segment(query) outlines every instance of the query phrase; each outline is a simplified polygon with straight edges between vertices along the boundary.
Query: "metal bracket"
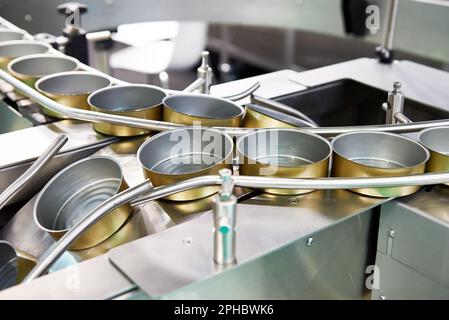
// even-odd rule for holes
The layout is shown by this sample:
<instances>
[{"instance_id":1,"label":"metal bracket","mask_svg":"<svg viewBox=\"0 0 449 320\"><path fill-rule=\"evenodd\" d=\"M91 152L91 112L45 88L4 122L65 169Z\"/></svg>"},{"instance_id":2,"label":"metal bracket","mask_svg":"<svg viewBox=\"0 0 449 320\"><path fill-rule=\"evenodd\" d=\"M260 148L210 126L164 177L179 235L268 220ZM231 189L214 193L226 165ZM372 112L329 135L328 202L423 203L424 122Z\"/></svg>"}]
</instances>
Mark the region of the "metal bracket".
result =
<instances>
[{"instance_id":1,"label":"metal bracket","mask_svg":"<svg viewBox=\"0 0 449 320\"><path fill-rule=\"evenodd\" d=\"M198 67L197 72L198 78L182 91L188 92L192 92L196 90L200 93L205 94L210 94L210 87L212 83L213 73L212 69L209 65L209 51L202 51L201 53L202 59L200 67Z\"/></svg>"},{"instance_id":2,"label":"metal bracket","mask_svg":"<svg viewBox=\"0 0 449 320\"><path fill-rule=\"evenodd\" d=\"M222 186L221 190L214 200L213 216L214 226L214 262L218 265L232 265L236 263L236 233L235 229L236 221L236 197L232 194L234 184L232 176L232 171L228 169L223 169L219 171L219 173L222 180Z\"/></svg>"},{"instance_id":3,"label":"metal bracket","mask_svg":"<svg viewBox=\"0 0 449 320\"><path fill-rule=\"evenodd\" d=\"M393 90L388 92L388 98L387 102L383 103L382 106L383 110L386 111L386 124L411 123L412 121L403 114L404 102L405 98L401 90L401 83L397 81L393 85Z\"/></svg>"}]
</instances>

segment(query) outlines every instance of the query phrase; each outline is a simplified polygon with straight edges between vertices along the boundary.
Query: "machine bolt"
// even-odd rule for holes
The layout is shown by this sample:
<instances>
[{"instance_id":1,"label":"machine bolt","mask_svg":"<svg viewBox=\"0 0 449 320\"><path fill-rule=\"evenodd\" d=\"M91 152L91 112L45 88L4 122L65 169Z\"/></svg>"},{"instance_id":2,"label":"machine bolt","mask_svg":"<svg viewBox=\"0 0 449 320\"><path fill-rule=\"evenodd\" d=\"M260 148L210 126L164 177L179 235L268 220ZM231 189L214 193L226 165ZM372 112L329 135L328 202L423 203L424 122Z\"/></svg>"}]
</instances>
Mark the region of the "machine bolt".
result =
<instances>
[{"instance_id":1,"label":"machine bolt","mask_svg":"<svg viewBox=\"0 0 449 320\"><path fill-rule=\"evenodd\" d=\"M391 229L388 229L387 235L388 233L388 237L393 238L395 237L395 230Z\"/></svg>"},{"instance_id":2,"label":"machine bolt","mask_svg":"<svg viewBox=\"0 0 449 320\"><path fill-rule=\"evenodd\" d=\"M306 242L307 247L308 246L312 246L313 245L315 241L313 237L309 237Z\"/></svg>"},{"instance_id":3,"label":"machine bolt","mask_svg":"<svg viewBox=\"0 0 449 320\"><path fill-rule=\"evenodd\" d=\"M194 240L192 237L187 237L183 239L182 242L184 245L188 246L192 244L193 244Z\"/></svg>"},{"instance_id":4,"label":"machine bolt","mask_svg":"<svg viewBox=\"0 0 449 320\"><path fill-rule=\"evenodd\" d=\"M294 205L298 203L298 199L294 197L292 197L288 199L289 203L293 205Z\"/></svg>"},{"instance_id":5,"label":"machine bolt","mask_svg":"<svg viewBox=\"0 0 449 320\"><path fill-rule=\"evenodd\" d=\"M393 88L393 92L396 93L400 92L401 87L401 83L397 81L395 83L394 81Z\"/></svg>"}]
</instances>

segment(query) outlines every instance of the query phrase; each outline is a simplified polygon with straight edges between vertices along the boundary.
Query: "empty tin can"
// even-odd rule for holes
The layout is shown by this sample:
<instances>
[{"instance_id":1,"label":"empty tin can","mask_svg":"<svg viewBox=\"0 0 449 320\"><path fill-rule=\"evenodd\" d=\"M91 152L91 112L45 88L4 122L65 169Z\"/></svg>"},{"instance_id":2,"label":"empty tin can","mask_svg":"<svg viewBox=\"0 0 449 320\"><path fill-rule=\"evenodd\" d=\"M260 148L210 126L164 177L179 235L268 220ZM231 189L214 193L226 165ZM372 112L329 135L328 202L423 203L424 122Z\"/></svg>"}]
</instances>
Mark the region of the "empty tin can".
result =
<instances>
[{"instance_id":1,"label":"empty tin can","mask_svg":"<svg viewBox=\"0 0 449 320\"><path fill-rule=\"evenodd\" d=\"M436 172L449 172L449 127L434 127L436 128L431 128L421 131L419 135L419 139L420 143L424 145L430 152L430 157L427 163L426 167L426 171L431 173Z\"/></svg>"},{"instance_id":2,"label":"empty tin can","mask_svg":"<svg viewBox=\"0 0 449 320\"><path fill-rule=\"evenodd\" d=\"M88 98L88 102L90 106L91 110L111 114L140 118L141 119L158 120L162 120L162 101L167 95L165 91L155 86L147 85L132 84L128 85L120 85L104 88L93 92ZM111 124L109 123L98 122L93 124L94 129L99 132L104 134L116 136L134 136L146 134L150 132L149 130Z\"/></svg>"},{"instance_id":3,"label":"empty tin can","mask_svg":"<svg viewBox=\"0 0 449 320\"><path fill-rule=\"evenodd\" d=\"M35 85L36 89L46 96L59 103L66 106L81 109L89 110L89 105L87 101L88 96L93 92L99 89L110 86L111 82L108 78L98 74L82 71L71 71L52 74L44 77L38 80ZM46 115L58 118L64 118L64 116L43 106L43 111Z\"/></svg>"},{"instance_id":4,"label":"empty tin can","mask_svg":"<svg viewBox=\"0 0 449 320\"><path fill-rule=\"evenodd\" d=\"M34 208L34 219L39 228L47 232L56 240L62 237L67 231L99 205L106 200L127 188L120 165L113 158L101 156L93 156L76 162L61 171L50 180L38 195ZM103 241L113 234L124 224L131 212L131 207L127 204L119 207L106 215L97 222L72 244L70 250L78 250L91 247Z\"/></svg>"},{"instance_id":5,"label":"empty tin can","mask_svg":"<svg viewBox=\"0 0 449 320\"><path fill-rule=\"evenodd\" d=\"M333 176L338 177L365 177L388 176L398 176L424 173L426 164L429 158L429 151L417 142L409 138L396 134L380 132L356 131L337 136L332 142L334 154L333 161ZM377 197L393 197L404 196L416 192L420 186L401 186L399 187L371 188L352 189L357 193Z\"/></svg>"},{"instance_id":6,"label":"empty tin can","mask_svg":"<svg viewBox=\"0 0 449 320\"><path fill-rule=\"evenodd\" d=\"M154 136L141 145L138 151L137 156L144 169L145 176L150 179L154 186L159 186L206 175L216 175L220 169L227 168L232 169L232 164L233 142L231 137L217 130L206 128L201 128L189 127L165 131ZM171 195L165 198L170 200L181 201L193 200L206 197L218 191L220 187L214 186L196 188Z\"/></svg>"},{"instance_id":7,"label":"empty tin can","mask_svg":"<svg viewBox=\"0 0 449 320\"><path fill-rule=\"evenodd\" d=\"M317 135L302 131L287 129L262 129L250 133L238 139L236 146L239 157L239 172L243 175L280 177L287 178L311 178L324 177L328 176L329 164L332 152L330 144L327 140ZM267 189L263 191L273 194L286 195L303 194L314 190Z\"/></svg>"},{"instance_id":8,"label":"empty tin can","mask_svg":"<svg viewBox=\"0 0 449 320\"><path fill-rule=\"evenodd\" d=\"M163 100L163 120L167 122L188 125L193 125L211 127L236 127L240 126L244 113L244 109L235 103L225 99L218 98L203 94L180 94L168 97Z\"/></svg>"},{"instance_id":9,"label":"empty tin can","mask_svg":"<svg viewBox=\"0 0 449 320\"><path fill-rule=\"evenodd\" d=\"M70 71L76 71L79 67L79 63L77 59L67 56L59 56L51 54L36 54L19 57L13 60L8 64L8 72L20 80L24 82L33 88L37 80L45 76L56 73Z\"/></svg>"},{"instance_id":10,"label":"empty tin can","mask_svg":"<svg viewBox=\"0 0 449 320\"><path fill-rule=\"evenodd\" d=\"M0 43L5 41L20 40L24 38L24 33L19 31L15 31L4 29L0 29Z\"/></svg>"},{"instance_id":11,"label":"empty tin can","mask_svg":"<svg viewBox=\"0 0 449 320\"><path fill-rule=\"evenodd\" d=\"M0 43L0 69L7 70L7 66L9 62L18 57L33 54L37 54L44 53L48 52L51 47L48 43L29 40L13 40L11 41L5 41Z\"/></svg>"}]
</instances>

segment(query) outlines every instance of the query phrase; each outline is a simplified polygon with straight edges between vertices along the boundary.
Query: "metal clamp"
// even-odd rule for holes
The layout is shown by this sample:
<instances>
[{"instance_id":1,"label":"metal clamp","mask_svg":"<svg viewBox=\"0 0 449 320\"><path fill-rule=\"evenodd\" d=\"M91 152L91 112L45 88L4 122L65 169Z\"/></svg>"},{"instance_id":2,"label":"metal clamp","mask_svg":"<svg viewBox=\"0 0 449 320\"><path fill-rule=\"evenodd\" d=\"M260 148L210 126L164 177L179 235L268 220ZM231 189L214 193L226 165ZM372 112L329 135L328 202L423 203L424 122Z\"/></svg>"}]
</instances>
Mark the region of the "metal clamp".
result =
<instances>
[{"instance_id":1,"label":"metal clamp","mask_svg":"<svg viewBox=\"0 0 449 320\"><path fill-rule=\"evenodd\" d=\"M198 67L197 72L198 78L182 91L187 92L192 92L196 90L200 93L205 94L210 94L210 87L212 83L213 73L212 68L208 65L209 51L202 51L201 55L202 57L202 61L200 67Z\"/></svg>"},{"instance_id":2,"label":"metal clamp","mask_svg":"<svg viewBox=\"0 0 449 320\"><path fill-rule=\"evenodd\" d=\"M219 171L219 173L222 180L222 186L221 190L214 200L213 212L214 230L214 262L219 265L231 265L236 263L236 237L235 233L236 217L236 206L237 202L236 198L232 193L234 184L231 170L227 169L223 169Z\"/></svg>"},{"instance_id":3,"label":"metal clamp","mask_svg":"<svg viewBox=\"0 0 449 320\"><path fill-rule=\"evenodd\" d=\"M192 92L198 89L198 93L205 94L210 94L210 88L212 84L213 75L213 71L209 64L209 52L204 50L201 54L202 58L200 67L198 67L197 72L198 77L196 80L183 90L183 92ZM227 99L233 101L237 101L246 97L250 95L256 91L260 87L260 83L257 82L241 92L228 96L221 98Z\"/></svg>"},{"instance_id":4,"label":"metal clamp","mask_svg":"<svg viewBox=\"0 0 449 320\"><path fill-rule=\"evenodd\" d=\"M201 66L197 69L197 73L198 77L199 78L204 80L200 86L199 85L198 89L200 93L209 94L210 92L210 88L212 83L213 73L212 69L209 65L209 52L204 50L201 54L202 59L201 64Z\"/></svg>"},{"instance_id":5,"label":"metal clamp","mask_svg":"<svg viewBox=\"0 0 449 320\"><path fill-rule=\"evenodd\" d=\"M413 122L403 114L404 102L405 98L401 90L401 82L394 82L393 86L393 90L388 92L388 98L387 102L383 103L382 106L383 110L386 111L386 124L410 123Z\"/></svg>"}]
</instances>

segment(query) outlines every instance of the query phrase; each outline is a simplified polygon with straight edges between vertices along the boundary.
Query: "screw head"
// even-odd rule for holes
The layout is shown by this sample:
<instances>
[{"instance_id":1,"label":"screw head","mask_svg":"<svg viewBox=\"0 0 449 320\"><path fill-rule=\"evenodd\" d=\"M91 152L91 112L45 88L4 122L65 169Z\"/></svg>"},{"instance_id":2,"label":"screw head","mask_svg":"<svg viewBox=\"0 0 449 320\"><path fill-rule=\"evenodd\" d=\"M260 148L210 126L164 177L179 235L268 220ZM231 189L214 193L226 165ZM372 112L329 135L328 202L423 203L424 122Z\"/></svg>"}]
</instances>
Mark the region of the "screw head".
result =
<instances>
[{"instance_id":1,"label":"screw head","mask_svg":"<svg viewBox=\"0 0 449 320\"><path fill-rule=\"evenodd\" d=\"M183 239L182 242L184 245L188 246L194 243L194 239L191 237L187 237Z\"/></svg>"},{"instance_id":2,"label":"screw head","mask_svg":"<svg viewBox=\"0 0 449 320\"><path fill-rule=\"evenodd\" d=\"M292 197L288 199L289 203L294 205L298 203L298 199L294 197Z\"/></svg>"},{"instance_id":3,"label":"screw head","mask_svg":"<svg viewBox=\"0 0 449 320\"><path fill-rule=\"evenodd\" d=\"M388 229L388 237L393 238L395 237L395 230L391 229Z\"/></svg>"},{"instance_id":4,"label":"screw head","mask_svg":"<svg viewBox=\"0 0 449 320\"><path fill-rule=\"evenodd\" d=\"M312 246L313 245L315 241L313 237L309 237L306 242L307 247L308 246Z\"/></svg>"}]
</instances>

